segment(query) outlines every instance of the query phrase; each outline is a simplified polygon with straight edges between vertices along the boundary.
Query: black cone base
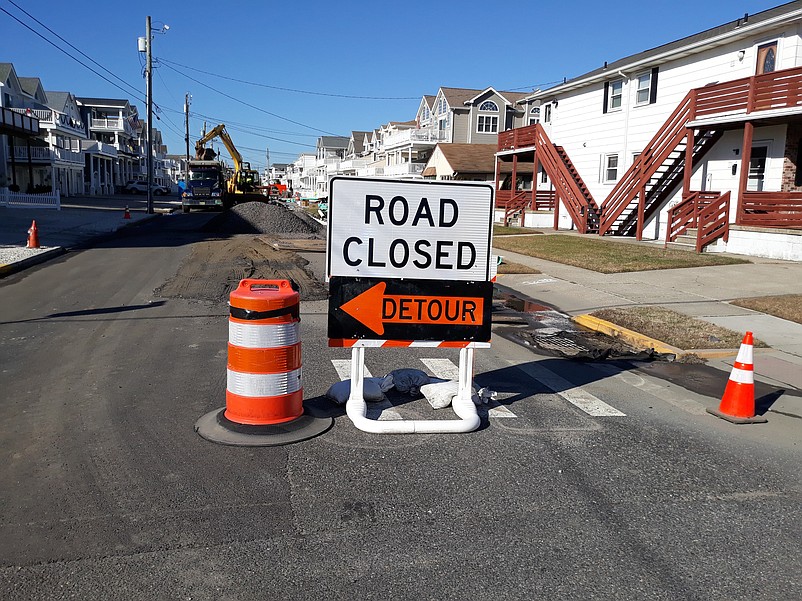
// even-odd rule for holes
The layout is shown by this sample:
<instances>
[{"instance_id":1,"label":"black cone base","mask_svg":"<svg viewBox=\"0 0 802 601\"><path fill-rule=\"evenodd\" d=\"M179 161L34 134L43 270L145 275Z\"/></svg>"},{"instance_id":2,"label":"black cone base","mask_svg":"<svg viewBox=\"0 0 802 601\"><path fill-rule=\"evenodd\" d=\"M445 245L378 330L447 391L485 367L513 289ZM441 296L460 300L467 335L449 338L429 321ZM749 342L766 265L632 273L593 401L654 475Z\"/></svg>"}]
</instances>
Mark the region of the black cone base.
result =
<instances>
[{"instance_id":1,"label":"black cone base","mask_svg":"<svg viewBox=\"0 0 802 601\"><path fill-rule=\"evenodd\" d=\"M332 427L334 419L330 417L315 417L306 413L291 421L273 425L246 425L230 421L224 416L225 408L221 408L210 412L198 419L194 427L196 432L205 439L216 443L233 446L276 446L289 444L309 439L322 434Z\"/></svg>"},{"instance_id":2,"label":"black cone base","mask_svg":"<svg viewBox=\"0 0 802 601\"><path fill-rule=\"evenodd\" d=\"M767 423L767 419L757 415L753 417L745 418L738 417L727 414L715 409L707 408L706 411L710 414L735 424Z\"/></svg>"}]
</instances>

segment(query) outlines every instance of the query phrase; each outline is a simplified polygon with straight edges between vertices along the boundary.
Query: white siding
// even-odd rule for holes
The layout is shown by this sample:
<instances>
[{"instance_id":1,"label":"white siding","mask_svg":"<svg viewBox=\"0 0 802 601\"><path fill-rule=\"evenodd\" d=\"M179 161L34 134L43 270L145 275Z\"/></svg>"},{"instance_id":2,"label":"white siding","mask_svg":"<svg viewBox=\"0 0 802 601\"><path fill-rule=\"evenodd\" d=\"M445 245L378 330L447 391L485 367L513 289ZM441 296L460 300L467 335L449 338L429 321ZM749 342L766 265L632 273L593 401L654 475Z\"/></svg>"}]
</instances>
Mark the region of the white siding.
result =
<instances>
[{"instance_id":1,"label":"white siding","mask_svg":"<svg viewBox=\"0 0 802 601\"><path fill-rule=\"evenodd\" d=\"M544 124L553 142L564 147L597 202L601 203L614 185L602 183L601 170L602 156L608 153L619 153L619 178L632 162L633 154L641 151L690 89L711 83L727 81L753 75L755 71L758 45L778 40L777 68L790 68L802 64L802 44L797 23L780 29L773 35L760 34L746 40L732 42L686 57L669 61L659 65L656 103L636 107L635 98L638 75L650 69L645 68L623 73L624 85L621 109L603 114L604 83L598 82L576 91L559 94L557 107L553 109L552 125ZM724 190L733 185L726 173L735 157L731 149L740 147L741 134L728 134L717 144L722 150L708 159L707 173L713 177L715 190ZM779 189L784 141L784 129L771 128L769 132L755 133L755 141L761 136L774 140L766 176L766 189ZM623 74L610 71L610 80L621 78ZM742 59L738 58L741 50L746 51ZM542 101L547 102L552 98L544 96ZM733 189L737 189L737 177Z\"/></svg>"}]
</instances>

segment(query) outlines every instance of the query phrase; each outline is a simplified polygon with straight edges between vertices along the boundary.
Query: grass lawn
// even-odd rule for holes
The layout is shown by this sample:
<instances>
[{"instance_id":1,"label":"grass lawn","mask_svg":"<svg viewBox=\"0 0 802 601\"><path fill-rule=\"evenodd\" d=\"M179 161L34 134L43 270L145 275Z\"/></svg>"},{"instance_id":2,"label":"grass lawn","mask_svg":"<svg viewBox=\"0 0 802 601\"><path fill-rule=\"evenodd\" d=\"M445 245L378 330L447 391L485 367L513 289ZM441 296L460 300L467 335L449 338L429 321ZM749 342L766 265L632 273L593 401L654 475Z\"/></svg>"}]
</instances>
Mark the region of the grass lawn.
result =
<instances>
[{"instance_id":1,"label":"grass lawn","mask_svg":"<svg viewBox=\"0 0 802 601\"><path fill-rule=\"evenodd\" d=\"M509 227L496 224L493 224L493 236L499 236L527 234L541 234L544 233L536 229L517 227Z\"/></svg>"},{"instance_id":2,"label":"grass lawn","mask_svg":"<svg viewBox=\"0 0 802 601\"><path fill-rule=\"evenodd\" d=\"M640 306L636 307L604 309L596 311L591 315L684 350L703 349L738 349L743 339L744 332L736 332L665 308L652 306ZM755 339L754 347L767 347L765 343Z\"/></svg>"},{"instance_id":3,"label":"grass lawn","mask_svg":"<svg viewBox=\"0 0 802 601\"><path fill-rule=\"evenodd\" d=\"M802 324L802 295L795 294L774 296L736 299L731 304L768 314L791 321Z\"/></svg>"},{"instance_id":4,"label":"grass lawn","mask_svg":"<svg viewBox=\"0 0 802 601\"><path fill-rule=\"evenodd\" d=\"M542 273L540 270L517 263L504 261L502 264L497 267L497 273L501 275L506 274L535 274Z\"/></svg>"},{"instance_id":5,"label":"grass lawn","mask_svg":"<svg viewBox=\"0 0 802 601\"><path fill-rule=\"evenodd\" d=\"M499 237L494 239L494 247L496 251L505 250L592 270L602 273L614 273L746 263L746 260L705 253L699 254L692 252L628 243L588 236L550 234L541 236Z\"/></svg>"}]
</instances>

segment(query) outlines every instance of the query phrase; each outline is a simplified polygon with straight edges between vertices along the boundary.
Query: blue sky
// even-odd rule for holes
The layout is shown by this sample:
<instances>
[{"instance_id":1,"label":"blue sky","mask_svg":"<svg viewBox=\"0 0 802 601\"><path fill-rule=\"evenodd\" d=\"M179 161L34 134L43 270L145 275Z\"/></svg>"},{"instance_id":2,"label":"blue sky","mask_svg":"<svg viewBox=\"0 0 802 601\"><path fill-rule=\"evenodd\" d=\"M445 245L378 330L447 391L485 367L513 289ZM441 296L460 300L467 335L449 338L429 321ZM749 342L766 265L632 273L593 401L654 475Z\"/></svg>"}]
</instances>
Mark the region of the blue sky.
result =
<instances>
[{"instance_id":1,"label":"blue sky","mask_svg":"<svg viewBox=\"0 0 802 601\"><path fill-rule=\"evenodd\" d=\"M192 94L190 136L197 139L205 120L209 128L223 122L245 158L261 170L270 154L270 162L289 163L301 152L313 152L317 136L371 130L389 121L413 120L422 94L436 94L439 86L528 91L574 77L612 61L781 4L779 0L623 0L608 3L592 0L504 3L470 0L451 3L411 0L393 3L372 1L232 2L193 1L112 3L0 0L0 58L0 62L12 62L19 76L40 78L46 90L69 91L78 96L128 98L145 114L144 56L137 52L137 37L144 36L146 16L150 15L155 28L167 23L169 32L154 35L154 103L160 108L155 126L162 130L170 153L184 153L184 93ZM119 86L111 85L6 14L11 14ZM113 77L57 37L54 32L112 73Z\"/></svg>"}]
</instances>

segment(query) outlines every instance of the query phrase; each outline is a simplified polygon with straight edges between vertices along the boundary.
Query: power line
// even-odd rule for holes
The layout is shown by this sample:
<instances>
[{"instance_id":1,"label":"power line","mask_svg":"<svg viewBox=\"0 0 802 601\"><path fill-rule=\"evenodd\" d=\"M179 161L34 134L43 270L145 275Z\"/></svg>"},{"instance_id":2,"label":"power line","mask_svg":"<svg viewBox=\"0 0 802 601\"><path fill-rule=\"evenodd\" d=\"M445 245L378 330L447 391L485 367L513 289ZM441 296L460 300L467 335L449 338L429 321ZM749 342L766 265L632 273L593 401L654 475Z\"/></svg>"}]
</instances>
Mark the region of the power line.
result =
<instances>
[{"instance_id":1,"label":"power line","mask_svg":"<svg viewBox=\"0 0 802 601\"><path fill-rule=\"evenodd\" d=\"M200 81L180 71L161 59L167 68L171 69L190 80L204 87L243 105L274 117L306 128L315 131L328 135L337 136L338 134L324 130L287 118L246 102Z\"/></svg>"},{"instance_id":2,"label":"power line","mask_svg":"<svg viewBox=\"0 0 802 601\"><path fill-rule=\"evenodd\" d=\"M249 81L218 74L189 66L162 58L161 61L168 64L178 66L211 76L248 85L266 88L276 90L318 96L351 99L378 100L419 100L420 96L408 97L392 97L353 95L329 93L320 92L268 85L262 83Z\"/></svg>"},{"instance_id":3,"label":"power line","mask_svg":"<svg viewBox=\"0 0 802 601\"><path fill-rule=\"evenodd\" d=\"M129 95L130 91L123 88L95 70L71 54L3 8L0 6L0 10L12 18L27 29L53 46L115 87ZM11 0L9 0L10 3L41 26L96 65L130 88L136 90L136 88L123 80L77 48L58 34L31 15ZM142 98L135 95L141 92L136 91L133 96L142 103Z\"/></svg>"}]
</instances>

